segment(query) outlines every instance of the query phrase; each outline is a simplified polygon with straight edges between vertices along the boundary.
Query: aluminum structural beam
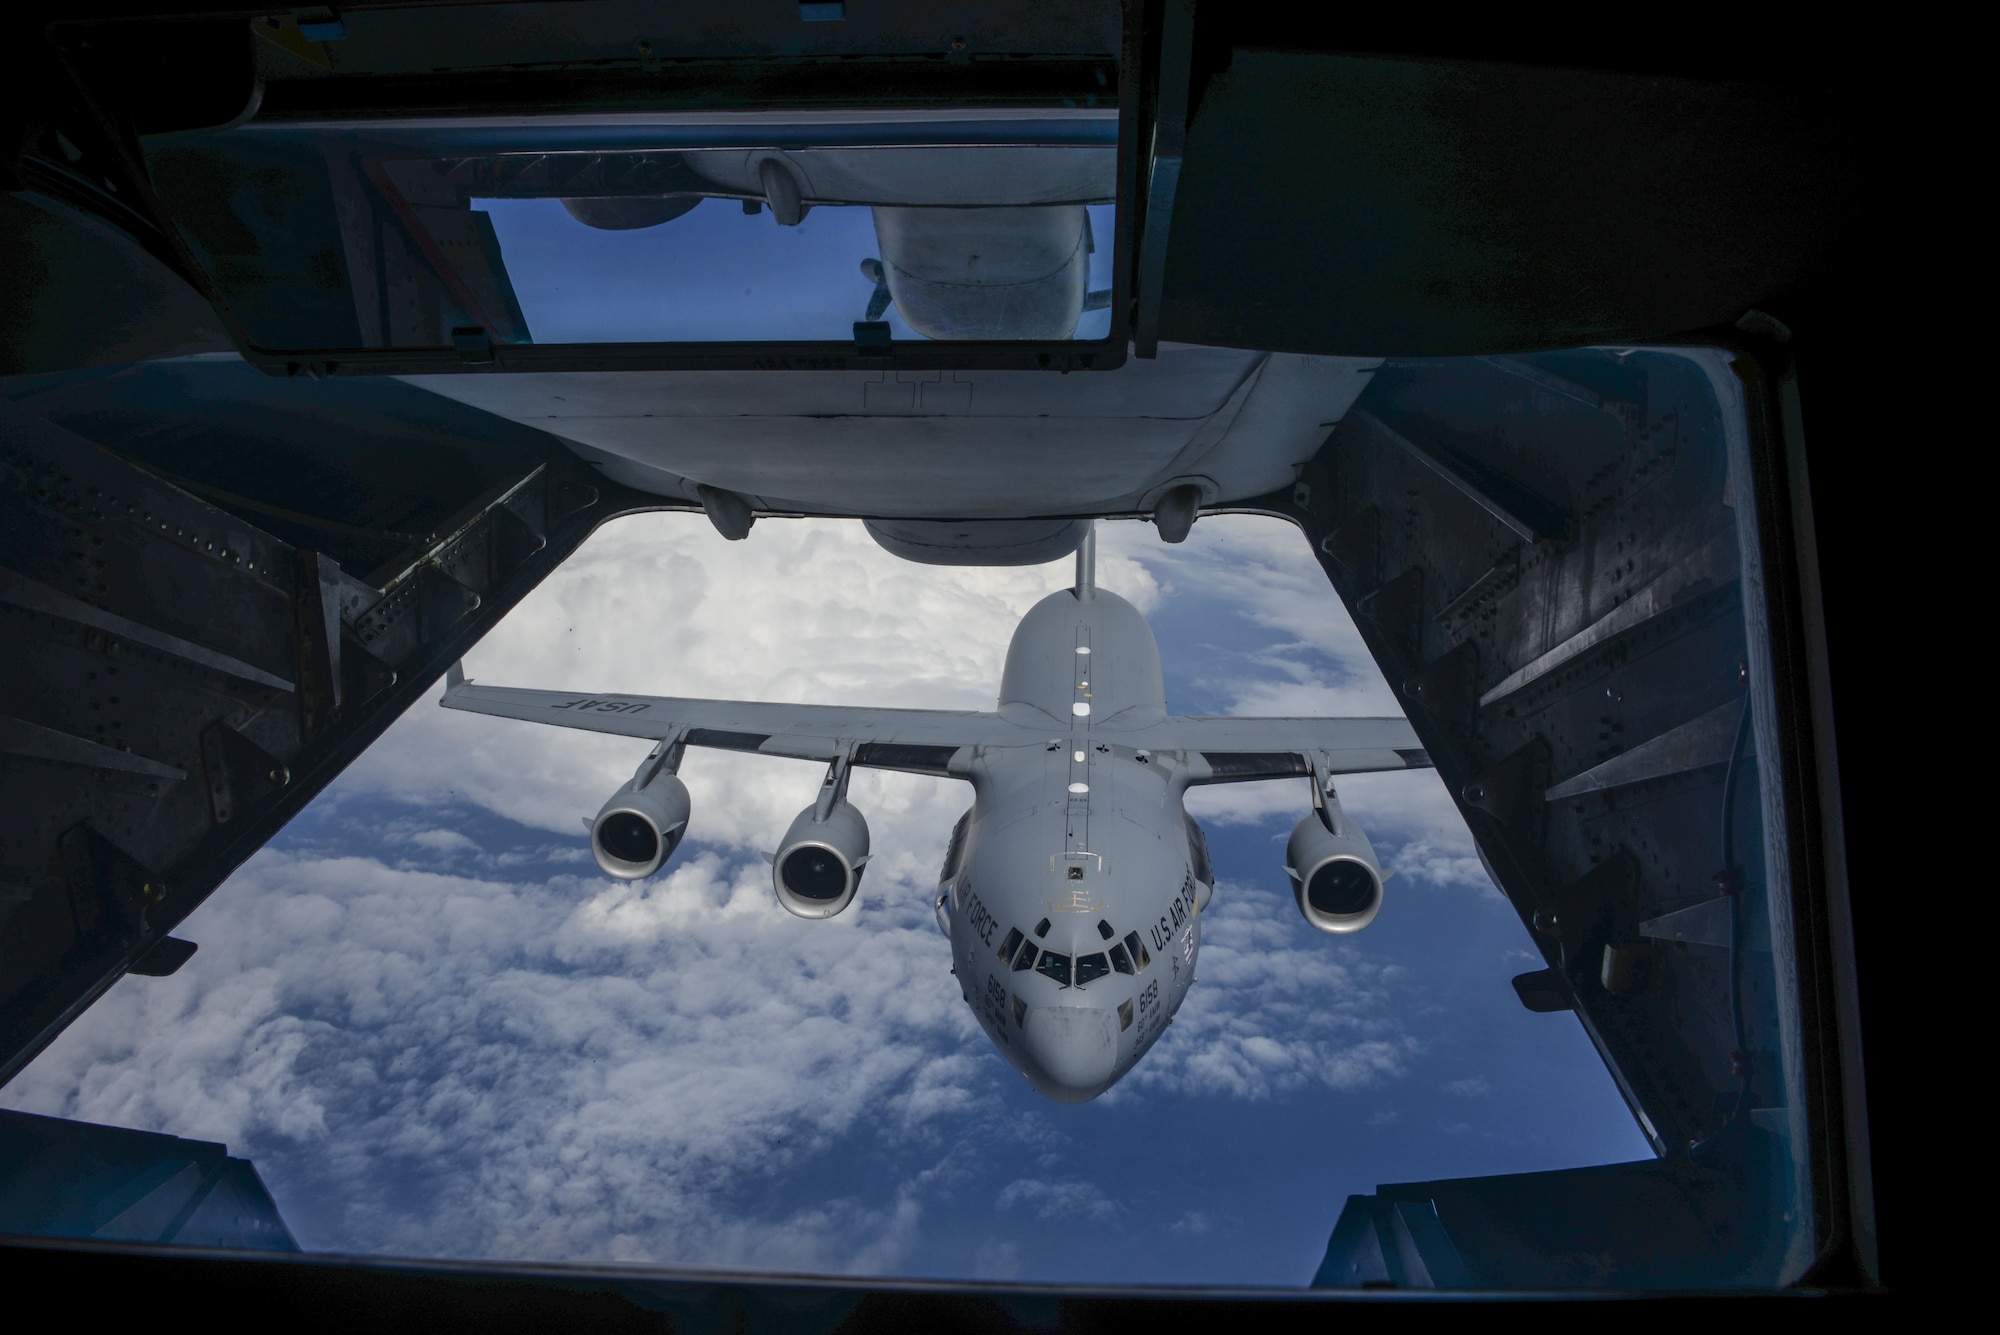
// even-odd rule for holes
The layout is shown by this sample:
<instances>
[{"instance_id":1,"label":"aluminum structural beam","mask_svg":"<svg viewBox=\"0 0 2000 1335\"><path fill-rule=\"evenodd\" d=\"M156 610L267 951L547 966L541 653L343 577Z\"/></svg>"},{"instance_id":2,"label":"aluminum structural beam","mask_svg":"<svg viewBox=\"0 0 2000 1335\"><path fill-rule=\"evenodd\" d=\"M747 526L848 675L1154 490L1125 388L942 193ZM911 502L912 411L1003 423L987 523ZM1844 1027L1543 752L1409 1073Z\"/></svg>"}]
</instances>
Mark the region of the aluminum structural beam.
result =
<instances>
[{"instance_id":1,"label":"aluminum structural beam","mask_svg":"<svg viewBox=\"0 0 2000 1335\"><path fill-rule=\"evenodd\" d=\"M1798 654L1782 614L1789 576L1771 563L1790 498L1770 490L1772 387L1745 349L1711 346L1389 361L1293 487L1249 506L1299 522L1469 825L1488 870L1541 950L1545 966L1513 980L1518 1000L1532 1011L1575 1014L1661 1161L1660 1187L1688 1198L1731 1192L1739 1231L1704 1271L1714 1283L1781 1283L1806 1273L1848 1226L1843 1108L1832 1068L1826 882L1819 847L1794 835L1812 827L1819 794L1792 762L1807 746ZM1368 1247L1336 1241L1338 1284ZM1816 1219L1812 1237L1778 1225L1802 1209ZM1526 523L1530 511L1565 522Z\"/></svg>"},{"instance_id":2,"label":"aluminum structural beam","mask_svg":"<svg viewBox=\"0 0 2000 1335\"><path fill-rule=\"evenodd\" d=\"M0 1082L14 1074L124 973L169 973L193 951L168 933L608 516L640 503L590 472L552 440L464 409L442 422L434 398L387 382L362 389L273 380L230 361L105 372L94 376L0 381L0 621L10 649L0 660ZM170 435L178 474L215 472L242 489L261 485L244 459L277 457L288 466L261 470L266 498L216 506L135 460ZM396 469L371 475L371 442L392 435ZM382 420L384 395L434 420ZM346 521L372 513L397 519L372 529ZM348 507L332 520L328 497L343 495Z\"/></svg>"}]
</instances>

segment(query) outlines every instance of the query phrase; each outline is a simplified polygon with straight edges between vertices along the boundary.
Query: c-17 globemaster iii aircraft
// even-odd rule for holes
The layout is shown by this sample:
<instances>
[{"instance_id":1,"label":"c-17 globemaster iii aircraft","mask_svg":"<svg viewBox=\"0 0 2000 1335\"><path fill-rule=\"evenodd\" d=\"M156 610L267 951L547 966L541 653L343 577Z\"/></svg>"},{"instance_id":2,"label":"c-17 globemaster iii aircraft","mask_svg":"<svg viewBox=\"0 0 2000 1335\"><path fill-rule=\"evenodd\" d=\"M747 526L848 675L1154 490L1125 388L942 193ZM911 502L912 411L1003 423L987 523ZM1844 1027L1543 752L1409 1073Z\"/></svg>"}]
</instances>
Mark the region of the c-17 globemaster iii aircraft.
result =
<instances>
[{"instance_id":1,"label":"c-17 globemaster iii aircraft","mask_svg":"<svg viewBox=\"0 0 2000 1335\"><path fill-rule=\"evenodd\" d=\"M868 825L846 796L854 765L967 780L975 799L952 833L935 900L964 998L1001 1052L1043 1095L1070 1104L1095 1098L1134 1066L1169 1024L1191 985L1213 879L1204 834L1182 805L1190 785L1307 776L1314 808L1291 833L1286 862L1300 912L1313 928L1334 934L1361 930L1378 914L1385 879L1367 836L1343 814L1331 781L1338 775L1426 767L1430 762L1404 719L1169 717L1157 641L1133 605L1094 586L1094 534L1078 549L1075 587L1047 596L1024 616L1008 648L997 710L980 712L879 709L559 692L474 685L454 666L441 704L448 708L655 740L658 744L590 824L592 851L606 874L639 880L661 869L687 831L692 804L677 771L687 745L827 761L817 800L798 814L770 860L781 906L802 918L831 918L851 905L870 854Z\"/></svg>"}]
</instances>

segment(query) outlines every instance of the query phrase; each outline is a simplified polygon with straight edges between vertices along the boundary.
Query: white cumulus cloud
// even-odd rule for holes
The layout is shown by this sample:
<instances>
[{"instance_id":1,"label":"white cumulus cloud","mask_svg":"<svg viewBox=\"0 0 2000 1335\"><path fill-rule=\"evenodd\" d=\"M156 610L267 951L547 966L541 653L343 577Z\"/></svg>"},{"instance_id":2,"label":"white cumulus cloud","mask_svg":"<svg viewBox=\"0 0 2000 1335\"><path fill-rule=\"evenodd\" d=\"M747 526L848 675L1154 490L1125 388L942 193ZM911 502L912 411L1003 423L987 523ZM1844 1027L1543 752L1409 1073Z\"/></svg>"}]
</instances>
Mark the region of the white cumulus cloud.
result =
<instances>
[{"instance_id":1,"label":"white cumulus cloud","mask_svg":"<svg viewBox=\"0 0 2000 1335\"><path fill-rule=\"evenodd\" d=\"M632 772L645 743L439 710L432 699L414 706L278 843L251 859L182 929L202 950L172 979L124 979L5 1090L9 1107L223 1141L256 1161L307 1245L340 1250L896 1273L944 1214L991 1202L993 1228L968 1242L952 1273L1013 1277L1024 1263L1000 1223L1055 1218L1129 1221L1133 1213L1067 1161L1069 1128L1145 1098L1272 1098L1377 1088L1406 1076L1422 1048L1398 1017L1398 971L1304 928L1283 890L1223 882L1205 919L1198 987L1136 1073L1090 1109L1035 1109L961 1002L928 902L946 835L970 794L953 782L864 771L852 783L877 851L856 909L824 924L783 914L758 858L818 786L819 765L699 751L682 768L694 800L693 842L668 873L641 885L607 881L589 860L580 824ZM694 696L955 708L991 707L1009 634L1022 611L1069 580L1068 562L1034 569L928 569L888 557L853 522L761 522L747 544L722 545L698 516L635 516L605 528L468 656L468 673L492 683ZM1251 649L1222 625L1171 642L1233 711L1395 713L1394 705L1297 532L1273 522L1210 517L1177 549L1140 524L1103 527L1099 583L1163 615L1176 598L1221 597L1266 635ZM1439 886L1486 884L1468 837L1432 774L1347 780L1342 795L1394 866ZM1206 820L1286 826L1304 806L1299 784L1204 789L1193 804ZM1181 1234L1200 1234L1220 1216L1177 1211Z\"/></svg>"},{"instance_id":2,"label":"white cumulus cloud","mask_svg":"<svg viewBox=\"0 0 2000 1335\"><path fill-rule=\"evenodd\" d=\"M1316 933L1302 923L1289 899L1262 888L1221 880L1204 918L1196 984L1166 1033L1124 1083L1135 1088L1258 1099L1315 1085L1340 1092L1368 1088L1403 1074L1417 1046L1391 1005L1393 970L1368 960L1359 949Z\"/></svg>"}]
</instances>

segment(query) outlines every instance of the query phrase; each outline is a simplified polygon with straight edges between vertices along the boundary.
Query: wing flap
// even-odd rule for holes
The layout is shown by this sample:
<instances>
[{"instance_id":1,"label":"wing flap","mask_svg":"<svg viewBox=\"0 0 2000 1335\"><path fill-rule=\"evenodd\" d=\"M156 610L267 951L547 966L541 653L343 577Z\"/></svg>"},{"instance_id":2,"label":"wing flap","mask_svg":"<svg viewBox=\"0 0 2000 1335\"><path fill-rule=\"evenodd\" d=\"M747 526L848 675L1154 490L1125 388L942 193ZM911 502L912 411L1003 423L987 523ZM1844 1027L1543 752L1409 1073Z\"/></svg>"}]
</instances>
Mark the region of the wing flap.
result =
<instances>
[{"instance_id":1,"label":"wing flap","mask_svg":"<svg viewBox=\"0 0 2000 1335\"><path fill-rule=\"evenodd\" d=\"M1299 752L1220 752L1204 751L1199 753L1209 770L1208 777L1196 779L1197 783L1243 782L1306 776L1311 772L1306 754ZM1325 757L1324 772L1330 775L1370 773L1432 767L1427 754L1420 749L1358 749L1315 751Z\"/></svg>"},{"instance_id":2,"label":"wing flap","mask_svg":"<svg viewBox=\"0 0 2000 1335\"><path fill-rule=\"evenodd\" d=\"M1118 736L1134 745L1153 749L1232 753L1302 754L1313 751L1358 751L1393 752L1423 749L1407 719L1387 717L1290 717L1174 716ZM1400 762L1393 762L1392 768L1406 767Z\"/></svg>"},{"instance_id":3,"label":"wing flap","mask_svg":"<svg viewBox=\"0 0 2000 1335\"><path fill-rule=\"evenodd\" d=\"M1197 783L1244 782L1302 776L1310 773L1310 758L1323 756L1323 769L1330 775L1378 772L1430 767L1430 761L1407 720L1399 718L1269 718L1176 716L1133 732L1131 742L1158 750L1198 753L1209 773Z\"/></svg>"},{"instance_id":4,"label":"wing flap","mask_svg":"<svg viewBox=\"0 0 2000 1335\"><path fill-rule=\"evenodd\" d=\"M960 748L944 745L870 742L857 747L853 763L864 766L939 776L949 776L949 763Z\"/></svg>"},{"instance_id":5,"label":"wing flap","mask_svg":"<svg viewBox=\"0 0 2000 1335\"><path fill-rule=\"evenodd\" d=\"M1309 768L1303 756L1291 753L1245 752L1204 752L1199 753L1211 772L1210 782L1239 782L1302 776L1309 774Z\"/></svg>"}]
</instances>

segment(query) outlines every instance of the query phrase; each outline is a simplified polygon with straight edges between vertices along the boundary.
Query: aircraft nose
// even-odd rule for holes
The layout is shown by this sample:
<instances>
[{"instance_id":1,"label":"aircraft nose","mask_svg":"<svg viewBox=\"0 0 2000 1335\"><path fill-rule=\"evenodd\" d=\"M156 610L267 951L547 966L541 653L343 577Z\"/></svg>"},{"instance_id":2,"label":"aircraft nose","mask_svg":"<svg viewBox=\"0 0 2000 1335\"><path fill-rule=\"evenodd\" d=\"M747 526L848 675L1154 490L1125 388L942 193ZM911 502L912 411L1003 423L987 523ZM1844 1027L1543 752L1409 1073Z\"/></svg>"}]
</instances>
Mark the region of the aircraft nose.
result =
<instances>
[{"instance_id":1,"label":"aircraft nose","mask_svg":"<svg viewBox=\"0 0 2000 1335\"><path fill-rule=\"evenodd\" d=\"M1114 1012L1092 1007L1032 1007L1024 1020L1023 1051L1046 1082L1042 1092L1057 1101L1079 1103L1094 1097L1110 1085L1117 1062L1117 1026Z\"/></svg>"}]
</instances>

